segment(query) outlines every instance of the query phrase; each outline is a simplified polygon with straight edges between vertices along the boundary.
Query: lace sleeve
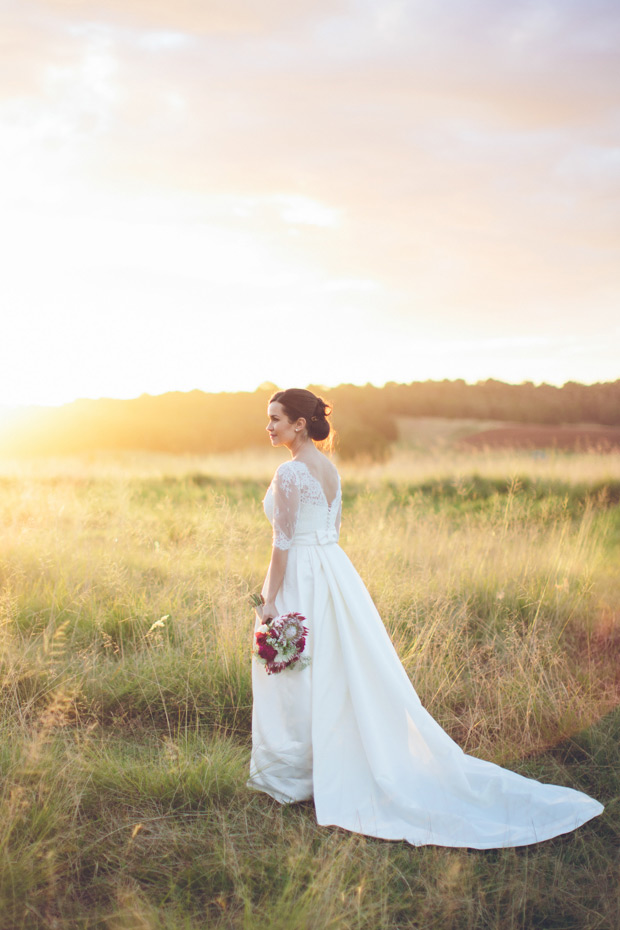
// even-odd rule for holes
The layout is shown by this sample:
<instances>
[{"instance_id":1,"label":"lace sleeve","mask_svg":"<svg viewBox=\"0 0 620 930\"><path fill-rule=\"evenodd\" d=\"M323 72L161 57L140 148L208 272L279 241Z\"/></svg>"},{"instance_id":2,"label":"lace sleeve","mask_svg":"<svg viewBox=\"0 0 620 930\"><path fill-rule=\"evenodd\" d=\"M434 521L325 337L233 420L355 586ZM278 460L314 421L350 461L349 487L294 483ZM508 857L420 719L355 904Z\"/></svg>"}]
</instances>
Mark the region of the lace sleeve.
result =
<instances>
[{"instance_id":1,"label":"lace sleeve","mask_svg":"<svg viewBox=\"0 0 620 930\"><path fill-rule=\"evenodd\" d=\"M297 470L288 463L284 463L276 472L273 483L273 499L274 503L273 524L273 546L278 549L289 550L296 527L300 505L300 491Z\"/></svg>"}]
</instances>

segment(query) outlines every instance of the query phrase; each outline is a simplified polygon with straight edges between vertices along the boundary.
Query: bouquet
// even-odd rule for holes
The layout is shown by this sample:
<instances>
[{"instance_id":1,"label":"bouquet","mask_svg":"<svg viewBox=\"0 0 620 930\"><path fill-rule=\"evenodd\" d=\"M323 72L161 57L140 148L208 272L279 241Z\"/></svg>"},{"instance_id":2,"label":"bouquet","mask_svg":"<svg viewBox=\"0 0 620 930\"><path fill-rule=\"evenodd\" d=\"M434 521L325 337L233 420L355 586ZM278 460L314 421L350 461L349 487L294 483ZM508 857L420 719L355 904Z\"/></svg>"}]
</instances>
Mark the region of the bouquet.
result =
<instances>
[{"instance_id":1,"label":"bouquet","mask_svg":"<svg viewBox=\"0 0 620 930\"><path fill-rule=\"evenodd\" d=\"M311 658L302 656L305 647L308 631L304 623L306 618L294 611L274 618L270 621L261 625L255 634L255 641L253 647L253 654L256 660L264 665L267 674L274 674L293 667L300 669L307 667Z\"/></svg>"}]
</instances>

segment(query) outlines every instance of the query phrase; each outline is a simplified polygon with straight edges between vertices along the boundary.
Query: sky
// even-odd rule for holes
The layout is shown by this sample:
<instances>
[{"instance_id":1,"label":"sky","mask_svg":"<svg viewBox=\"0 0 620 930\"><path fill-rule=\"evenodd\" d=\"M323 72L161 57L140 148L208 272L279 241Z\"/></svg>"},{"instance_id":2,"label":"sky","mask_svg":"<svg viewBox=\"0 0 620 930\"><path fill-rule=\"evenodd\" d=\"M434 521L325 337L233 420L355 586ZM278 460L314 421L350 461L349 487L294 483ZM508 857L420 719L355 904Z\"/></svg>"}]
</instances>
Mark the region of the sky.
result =
<instances>
[{"instance_id":1,"label":"sky","mask_svg":"<svg viewBox=\"0 0 620 930\"><path fill-rule=\"evenodd\" d=\"M592 383L620 378L620 3L602 0L208 0L0 0L0 320L0 404L61 404L79 397L129 397L172 390L253 390L264 382L293 386L441 379Z\"/></svg>"}]
</instances>

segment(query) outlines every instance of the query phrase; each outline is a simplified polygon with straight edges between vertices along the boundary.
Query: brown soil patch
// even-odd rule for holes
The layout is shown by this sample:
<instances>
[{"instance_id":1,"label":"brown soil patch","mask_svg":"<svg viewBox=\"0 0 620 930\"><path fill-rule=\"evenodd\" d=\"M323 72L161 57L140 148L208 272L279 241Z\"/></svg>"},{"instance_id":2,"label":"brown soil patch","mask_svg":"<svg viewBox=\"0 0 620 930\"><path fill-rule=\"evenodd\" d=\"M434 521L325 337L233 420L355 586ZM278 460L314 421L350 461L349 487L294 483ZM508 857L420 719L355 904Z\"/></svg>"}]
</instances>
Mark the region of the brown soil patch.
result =
<instances>
[{"instance_id":1,"label":"brown soil patch","mask_svg":"<svg viewBox=\"0 0 620 930\"><path fill-rule=\"evenodd\" d=\"M459 445L480 448L521 448L530 449L553 448L565 450L606 452L620 449L620 428L597 428L542 426L515 426L484 430L461 439Z\"/></svg>"}]
</instances>

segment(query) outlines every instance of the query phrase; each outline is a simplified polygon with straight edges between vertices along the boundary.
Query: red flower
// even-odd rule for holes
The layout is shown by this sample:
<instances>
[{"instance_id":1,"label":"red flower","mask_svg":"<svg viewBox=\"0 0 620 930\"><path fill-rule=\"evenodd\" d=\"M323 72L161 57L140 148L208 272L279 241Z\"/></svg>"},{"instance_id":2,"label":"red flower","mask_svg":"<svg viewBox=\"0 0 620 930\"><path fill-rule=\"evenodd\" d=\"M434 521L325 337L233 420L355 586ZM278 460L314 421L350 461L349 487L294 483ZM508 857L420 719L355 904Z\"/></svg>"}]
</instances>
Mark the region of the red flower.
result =
<instances>
[{"instance_id":1,"label":"red flower","mask_svg":"<svg viewBox=\"0 0 620 930\"><path fill-rule=\"evenodd\" d=\"M277 657L277 653L273 646L266 642L260 642L258 649L259 656L267 661L267 662L272 661Z\"/></svg>"}]
</instances>

